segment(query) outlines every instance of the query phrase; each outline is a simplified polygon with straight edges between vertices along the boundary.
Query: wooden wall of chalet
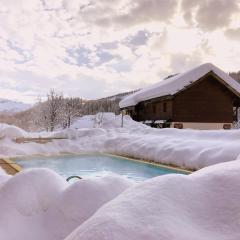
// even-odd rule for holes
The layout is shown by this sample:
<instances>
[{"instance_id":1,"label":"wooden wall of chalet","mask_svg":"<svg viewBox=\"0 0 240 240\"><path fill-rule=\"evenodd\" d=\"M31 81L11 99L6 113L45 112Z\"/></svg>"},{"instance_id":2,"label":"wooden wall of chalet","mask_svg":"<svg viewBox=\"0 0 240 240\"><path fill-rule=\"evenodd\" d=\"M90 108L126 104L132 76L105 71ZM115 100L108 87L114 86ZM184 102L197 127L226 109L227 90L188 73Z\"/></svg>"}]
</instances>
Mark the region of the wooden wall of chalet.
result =
<instances>
[{"instance_id":1,"label":"wooden wall of chalet","mask_svg":"<svg viewBox=\"0 0 240 240\"><path fill-rule=\"evenodd\" d=\"M173 121L178 122L218 122L229 123L233 122L233 102L236 97L227 87L222 84L212 75L208 75L202 80L193 85L187 89L177 94L174 99L173 112Z\"/></svg>"},{"instance_id":2,"label":"wooden wall of chalet","mask_svg":"<svg viewBox=\"0 0 240 240\"><path fill-rule=\"evenodd\" d=\"M134 120L140 121L153 120L168 120L172 118L172 100L160 100L152 99L154 100L142 102L140 103L135 107L136 115Z\"/></svg>"}]
</instances>

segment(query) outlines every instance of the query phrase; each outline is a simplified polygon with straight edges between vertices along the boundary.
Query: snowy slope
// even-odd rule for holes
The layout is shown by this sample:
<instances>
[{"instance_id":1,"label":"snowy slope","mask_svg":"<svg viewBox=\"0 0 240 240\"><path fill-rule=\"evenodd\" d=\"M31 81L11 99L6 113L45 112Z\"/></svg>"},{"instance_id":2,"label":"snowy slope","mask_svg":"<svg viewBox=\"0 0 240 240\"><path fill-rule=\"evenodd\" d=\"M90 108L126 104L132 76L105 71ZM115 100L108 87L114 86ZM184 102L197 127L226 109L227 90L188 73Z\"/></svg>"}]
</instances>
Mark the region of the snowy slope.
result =
<instances>
[{"instance_id":1,"label":"snowy slope","mask_svg":"<svg viewBox=\"0 0 240 240\"><path fill-rule=\"evenodd\" d=\"M169 95L173 95L182 90L187 86L198 80L206 74L212 71L213 72L222 79L235 91L240 94L240 84L229 76L229 75L217 67L210 63L206 63L199 66L191 70L181 74L176 75L170 78L161 81L124 98L119 104L121 109L122 108L130 106L133 106L142 101L150 99Z\"/></svg>"},{"instance_id":2,"label":"snowy slope","mask_svg":"<svg viewBox=\"0 0 240 240\"><path fill-rule=\"evenodd\" d=\"M10 100L6 99L1 99L0 97L0 112L10 113L14 113L23 111L29 109L31 106L32 105L20 102Z\"/></svg>"}]
</instances>

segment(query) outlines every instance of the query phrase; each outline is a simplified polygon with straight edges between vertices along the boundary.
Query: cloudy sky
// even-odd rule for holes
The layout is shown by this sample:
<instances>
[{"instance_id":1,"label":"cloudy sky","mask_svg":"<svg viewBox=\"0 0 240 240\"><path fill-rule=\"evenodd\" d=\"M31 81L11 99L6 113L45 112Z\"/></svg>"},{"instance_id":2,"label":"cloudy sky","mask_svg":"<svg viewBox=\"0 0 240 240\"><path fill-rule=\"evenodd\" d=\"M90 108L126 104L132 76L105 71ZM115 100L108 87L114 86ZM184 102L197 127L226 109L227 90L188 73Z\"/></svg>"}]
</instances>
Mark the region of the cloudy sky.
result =
<instances>
[{"instance_id":1,"label":"cloudy sky","mask_svg":"<svg viewBox=\"0 0 240 240\"><path fill-rule=\"evenodd\" d=\"M27 102L34 102L38 96L44 96L50 88L54 88L68 96L78 96L89 99L93 99L142 87L160 80L170 74L182 72L201 63L212 62L227 72L240 70L240 0L0 0L0 98L15 99Z\"/></svg>"}]
</instances>

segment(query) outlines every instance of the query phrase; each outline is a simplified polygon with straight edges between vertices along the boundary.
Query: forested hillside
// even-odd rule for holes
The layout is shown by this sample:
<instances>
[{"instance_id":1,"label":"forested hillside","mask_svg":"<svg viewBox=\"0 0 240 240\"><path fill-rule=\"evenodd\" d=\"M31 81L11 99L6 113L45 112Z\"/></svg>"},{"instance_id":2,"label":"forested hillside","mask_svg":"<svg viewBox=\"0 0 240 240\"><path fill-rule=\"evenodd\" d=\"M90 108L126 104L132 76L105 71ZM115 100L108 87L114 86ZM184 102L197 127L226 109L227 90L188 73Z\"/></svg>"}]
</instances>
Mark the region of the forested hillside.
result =
<instances>
[{"instance_id":1,"label":"forested hillside","mask_svg":"<svg viewBox=\"0 0 240 240\"><path fill-rule=\"evenodd\" d=\"M47 95L47 101L40 101L31 108L25 111L19 112L14 114L0 113L0 122L5 123L12 124L22 128L29 131L41 131L39 130L52 131L57 129L55 128L66 128L70 126L74 118L79 117L85 115L94 115L99 112L112 112L116 114L120 113L119 105L119 101L124 97L135 92L136 91L127 92L96 100L86 100L81 98L75 97L74 98L64 97L64 95L55 91L56 90L51 90Z\"/></svg>"}]
</instances>

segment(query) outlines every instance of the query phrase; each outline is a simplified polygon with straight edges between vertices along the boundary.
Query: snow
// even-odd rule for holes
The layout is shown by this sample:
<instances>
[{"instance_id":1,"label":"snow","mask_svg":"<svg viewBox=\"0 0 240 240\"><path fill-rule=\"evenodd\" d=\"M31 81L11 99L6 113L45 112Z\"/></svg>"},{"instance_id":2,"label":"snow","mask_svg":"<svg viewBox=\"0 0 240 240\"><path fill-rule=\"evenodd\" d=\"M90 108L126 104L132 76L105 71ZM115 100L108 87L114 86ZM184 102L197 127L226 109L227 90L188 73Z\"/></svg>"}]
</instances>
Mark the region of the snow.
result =
<instances>
[{"instance_id":1,"label":"snow","mask_svg":"<svg viewBox=\"0 0 240 240\"><path fill-rule=\"evenodd\" d=\"M78 181L72 184L68 184L64 179L50 170L42 169L30 170L20 173L13 177L6 177L2 180L0 177L0 210L1 214L0 221L0 239L9 240L18 239L23 240L56 240L63 239L67 236L77 227L94 214L102 205L116 197L133 184L127 180L118 176L107 176L103 178L97 178Z\"/></svg>"},{"instance_id":2,"label":"snow","mask_svg":"<svg viewBox=\"0 0 240 240\"><path fill-rule=\"evenodd\" d=\"M240 94L240 84L229 76L229 75L217 67L210 63L205 63L191 70L184 73L175 75L175 76L168 79L165 79L148 87L137 92L123 99L119 104L121 109L130 106L134 106L140 102L146 100L158 97L173 95L182 90L189 85L198 80L205 75L211 71L221 78L224 81L235 91Z\"/></svg>"},{"instance_id":3,"label":"snow","mask_svg":"<svg viewBox=\"0 0 240 240\"><path fill-rule=\"evenodd\" d=\"M24 111L30 108L31 106L30 104L22 103L23 102L18 102L6 99L1 99L0 97L0 112L9 113L14 113Z\"/></svg>"},{"instance_id":4,"label":"snow","mask_svg":"<svg viewBox=\"0 0 240 240\"><path fill-rule=\"evenodd\" d=\"M23 171L14 176L9 176L0 170L0 239L11 240L122 240L128 239L149 240L200 240L204 239L219 240L238 240L240 236L240 145L240 130L231 130L205 131L185 129L153 129L135 121L128 117L124 117L124 127L120 129L121 117L110 114L100 114L96 116L86 116L76 120L74 127L66 130L50 133L28 133L16 127L2 124L0 128L0 157L7 157L38 154L47 155L66 153L101 152L111 153L176 165L183 167L202 169L190 175L173 174L160 176L141 183L134 183L122 176L112 175L101 177L91 177L71 183L66 182L64 178L47 169L35 169ZM30 143L18 144L13 141L16 137L46 136L63 137L68 139L57 140L44 144Z\"/></svg>"},{"instance_id":5,"label":"snow","mask_svg":"<svg viewBox=\"0 0 240 240\"><path fill-rule=\"evenodd\" d=\"M162 163L175 165L180 167L192 169L197 169L223 162L233 161L237 159L240 154L240 130L213 130L169 129L154 129L134 121L128 116L124 116L124 127L120 129L121 123L121 116L116 116L112 114L104 114L100 123L98 122L94 128L83 128L83 124L93 125L94 119L99 118L96 116L87 116L82 119L78 119L74 124L74 128L51 133L28 133L16 127L3 124L1 129L0 135L5 137L0 138L0 157L10 157L39 154L49 156L64 153L78 154L81 153L108 153ZM13 141L17 136L34 137L50 137L67 138L60 140L54 140L45 144L40 144L32 142L22 144L18 144Z\"/></svg>"},{"instance_id":6,"label":"snow","mask_svg":"<svg viewBox=\"0 0 240 240\"><path fill-rule=\"evenodd\" d=\"M183 240L201 239L222 240L238 240L240 236L240 223L239 219L240 201L240 161L234 161L205 168L190 175L171 174L157 177L141 183L135 184L123 177L114 175L105 176L100 178L88 178L72 183L68 183L58 175L50 170L42 169L28 170L11 177L7 175L0 176L0 239L9 240L17 239L24 240L121 240L129 239L147 240L170 240L174 239Z\"/></svg>"},{"instance_id":7,"label":"snow","mask_svg":"<svg viewBox=\"0 0 240 240\"><path fill-rule=\"evenodd\" d=\"M4 170L0 167L0 177L1 179L2 175L5 175L6 174ZM1 180L0 179L0 181L1 181Z\"/></svg>"},{"instance_id":8,"label":"snow","mask_svg":"<svg viewBox=\"0 0 240 240\"><path fill-rule=\"evenodd\" d=\"M95 117L94 115L88 115L77 119L76 118L74 122L71 126L71 129L86 128L92 128L94 127L94 123Z\"/></svg>"},{"instance_id":9,"label":"snow","mask_svg":"<svg viewBox=\"0 0 240 240\"><path fill-rule=\"evenodd\" d=\"M146 239L151 240L170 240L174 239L183 240L200 240L204 239L219 240L238 240L240 237L240 227L239 214L240 206L239 179L240 166L239 162L234 162L207 168L188 176L178 175L168 175L154 178L136 186L129 188L112 201L104 205L97 212L64 240L88 240L92 239L111 240L135 239L142 240Z\"/></svg>"},{"instance_id":10,"label":"snow","mask_svg":"<svg viewBox=\"0 0 240 240\"><path fill-rule=\"evenodd\" d=\"M13 139L23 137L27 135L27 134L28 133L23 130L15 126L6 124L0 123L0 139L3 138L8 138Z\"/></svg>"},{"instance_id":11,"label":"snow","mask_svg":"<svg viewBox=\"0 0 240 240\"><path fill-rule=\"evenodd\" d=\"M116 115L113 113L99 113L95 115L90 115L84 116L75 120L75 122L71 125L71 129L90 128L102 128L106 129L119 128L121 127L122 120L122 116L120 115ZM137 128L141 127L142 128L146 126L132 120L130 116L126 115L124 117L124 128Z\"/></svg>"}]
</instances>

